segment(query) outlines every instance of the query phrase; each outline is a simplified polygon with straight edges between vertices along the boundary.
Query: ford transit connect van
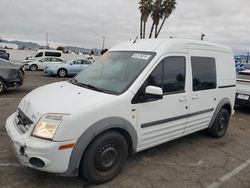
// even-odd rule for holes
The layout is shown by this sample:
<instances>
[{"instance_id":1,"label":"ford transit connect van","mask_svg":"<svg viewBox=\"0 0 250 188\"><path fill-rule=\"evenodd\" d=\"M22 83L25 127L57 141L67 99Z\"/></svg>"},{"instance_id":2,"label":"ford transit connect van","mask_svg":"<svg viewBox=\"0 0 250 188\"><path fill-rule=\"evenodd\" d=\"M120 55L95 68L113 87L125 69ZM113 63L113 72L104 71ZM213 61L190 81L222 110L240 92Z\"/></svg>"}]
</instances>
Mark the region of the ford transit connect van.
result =
<instances>
[{"instance_id":1,"label":"ford transit connect van","mask_svg":"<svg viewBox=\"0 0 250 188\"><path fill-rule=\"evenodd\" d=\"M25 60L21 63L28 63L33 61L39 59L46 57L62 57L63 54L62 51L58 50L53 50L43 49L39 49L41 50L37 50L35 54L30 56L27 56Z\"/></svg>"},{"instance_id":2,"label":"ford transit connect van","mask_svg":"<svg viewBox=\"0 0 250 188\"><path fill-rule=\"evenodd\" d=\"M122 170L128 154L132 154L166 142L204 129L213 137L220 138L226 133L234 106L236 78L233 55L230 48L220 45L198 41L179 39L150 39L148 40L139 40L134 43L130 41L115 46L71 80L47 85L34 90L22 99L16 111L6 120L6 129L21 163L27 166L41 170L69 176L76 176L80 173L88 182L101 183L111 180Z\"/></svg>"}]
</instances>

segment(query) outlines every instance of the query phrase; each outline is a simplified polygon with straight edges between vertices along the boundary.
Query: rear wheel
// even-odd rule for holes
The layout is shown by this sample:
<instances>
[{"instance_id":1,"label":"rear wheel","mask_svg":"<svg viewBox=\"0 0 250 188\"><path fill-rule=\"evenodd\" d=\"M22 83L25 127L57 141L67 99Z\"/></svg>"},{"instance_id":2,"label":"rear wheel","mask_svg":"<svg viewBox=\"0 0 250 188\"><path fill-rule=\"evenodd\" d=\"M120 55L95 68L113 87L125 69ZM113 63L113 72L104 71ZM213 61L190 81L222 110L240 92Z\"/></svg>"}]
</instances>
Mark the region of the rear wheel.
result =
<instances>
[{"instance_id":1,"label":"rear wheel","mask_svg":"<svg viewBox=\"0 0 250 188\"><path fill-rule=\"evenodd\" d=\"M6 89L6 86L3 80L1 78L0 81L0 95L4 93Z\"/></svg>"},{"instance_id":2,"label":"rear wheel","mask_svg":"<svg viewBox=\"0 0 250 188\"><path fill-rule=\"evenodd\" d=\"M125 138L119 133L114 131L110 131L102 134L97 137L88 147L82 158L82 160L80 168L80 172L88 182L99 184L97 183L103 183L108 181L112 179L117 176L122 169L126 161L128 153L128 146Z\"/></svg>"},{"instance_id":3,"label":"rear wheel","mask_svg":"<svg viewBox=\"0 0 250 188\"><path fill-rule=\"evenodd\" d=\"M221 109L217 115L217 116L213 124L209 129L208 127L208 134L213 137L215 138L219 138L224 136L228 128L230 116L228 111L227 110L223 108L224 109Z\"/></svg>"},{"instance_id":4,"label":"rear wheel","mask_svg":"<svg viewBox=\"0 0 250 188\"><path fill-rule=\"evenodd\" d=\"M33 71L37 71L38 68L37 65L33 64L30 66L30 70Z\"/></svg>"},{"instance_id":5,"label":"rear wheel","mask_svg":"<svg viewBox=\"0 0 250 188\"><path fill-rule=\"evenodd\" d=\"M67 71L64 69L59 69L58 72L58 76L62 77L66 77L67 75Z\"/></svg>"}]
</instances>

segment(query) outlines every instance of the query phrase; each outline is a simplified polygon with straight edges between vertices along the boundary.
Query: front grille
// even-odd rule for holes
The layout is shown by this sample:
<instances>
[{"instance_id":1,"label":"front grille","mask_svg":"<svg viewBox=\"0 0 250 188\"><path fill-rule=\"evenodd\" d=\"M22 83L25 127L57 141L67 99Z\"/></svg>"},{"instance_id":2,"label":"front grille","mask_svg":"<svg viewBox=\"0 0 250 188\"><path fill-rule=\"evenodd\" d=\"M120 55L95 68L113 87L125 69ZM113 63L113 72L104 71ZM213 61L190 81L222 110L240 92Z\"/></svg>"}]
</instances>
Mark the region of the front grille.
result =
<instances>
[{"instance_id":1,"label":"front grille","mask_svg":"<svg viewBox=\"0 0 250 188\"><path fill-rule=\"evenodd\" d=\"M23 134L27 132L33 123L24 113L21 109L19 109L17 110L16 121L16 126L19 131Z\"/></svg>"}]
</instances>

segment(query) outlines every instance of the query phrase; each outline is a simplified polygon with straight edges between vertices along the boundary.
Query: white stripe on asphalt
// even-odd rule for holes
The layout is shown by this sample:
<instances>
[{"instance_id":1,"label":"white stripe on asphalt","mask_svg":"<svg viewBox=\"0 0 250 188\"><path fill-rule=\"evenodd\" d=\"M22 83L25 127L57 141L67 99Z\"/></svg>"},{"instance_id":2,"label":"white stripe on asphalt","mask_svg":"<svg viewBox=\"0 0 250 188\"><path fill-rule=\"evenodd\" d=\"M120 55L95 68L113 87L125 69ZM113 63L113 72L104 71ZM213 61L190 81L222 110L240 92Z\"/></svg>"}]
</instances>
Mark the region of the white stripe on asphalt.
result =
<instances>
[{"instance_id":1,"label":"white stripe on asphalt","mask_svg":"<svg viewBox=\"0 0 250 188\"><path fill-rule=\"evenodd\" d=\"M226 174L218 180L214 182L208 186L206 187L209 188L217 188L225 182L229 180L232 177L237 174L249 165L250 165L250 159L249 159L243 163L230 172Z\"/></svg>"},{"instance_id":2,"label":"white stripe on asphalt","mask_svg":"<svg viewBox=\"0 0 250 188\"><path fill-rule=\"evenodd\" d=\"M0 98L0 100L13 99L18 99L18 97L4 97Z\"/></svg>"},{"instance_id":3,"label":"white stripe on asphalt","mask_svg":"<svg viewBox=\"0 0 250 188\"><path fill-rule=\"evenodd\" d=\"M16 164L6 163L0 163L0 167L17 167L22 166L20 164Z\"/></svg>"}]
</instances>

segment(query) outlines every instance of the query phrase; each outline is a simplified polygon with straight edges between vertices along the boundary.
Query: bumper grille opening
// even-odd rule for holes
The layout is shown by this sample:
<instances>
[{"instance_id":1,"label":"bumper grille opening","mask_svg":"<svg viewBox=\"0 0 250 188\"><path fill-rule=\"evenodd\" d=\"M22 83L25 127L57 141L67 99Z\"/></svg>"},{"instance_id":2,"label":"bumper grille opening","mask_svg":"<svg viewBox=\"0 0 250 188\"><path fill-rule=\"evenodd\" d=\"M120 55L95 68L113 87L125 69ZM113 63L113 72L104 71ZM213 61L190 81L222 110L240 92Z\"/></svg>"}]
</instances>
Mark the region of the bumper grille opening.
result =
<instances>
[{"instance_id":1,"label":"bumper grille opening","mask_svg":"<svg viewBox=\"0 0 250 188\"><path fill-rule=\"evenodd\" d=\"M29 119L24 113L21 109L18 109L17 111L16 122L16 126L19 131L23 134L27 132L33 123L32 120Z\"/></svg>"}]
</instances>

